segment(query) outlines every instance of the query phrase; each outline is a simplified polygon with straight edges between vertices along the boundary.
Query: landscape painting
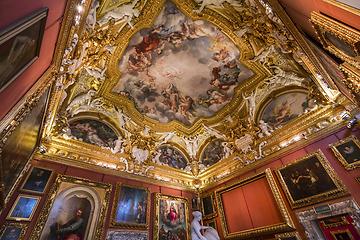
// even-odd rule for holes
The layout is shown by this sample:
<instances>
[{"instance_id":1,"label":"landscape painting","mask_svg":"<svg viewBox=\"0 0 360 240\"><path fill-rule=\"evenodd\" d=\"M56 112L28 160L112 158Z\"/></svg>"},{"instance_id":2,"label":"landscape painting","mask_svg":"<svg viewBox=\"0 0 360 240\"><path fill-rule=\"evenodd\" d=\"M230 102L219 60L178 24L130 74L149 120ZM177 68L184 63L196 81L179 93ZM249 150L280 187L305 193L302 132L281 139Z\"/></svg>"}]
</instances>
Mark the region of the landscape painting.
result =
<instances>
[{"instance_id":1,"label":"landscape painting","mask_svg":"<svg viewBox=\"0 0 360 240\"><path fill-rule=\"evenodd\" d=\"M269 104L265 109L262 115L261 120L267 123L274 129L280 128L281 127L304 113L309 106L311 100L307 97L309 96L305 93L299 92L291 92L282 95L278 97Z\"/></svg>"},{"instance_id":2,"label":"landscape painting","mask_svg":"<svg viewBox=\"0 0 360 240\"><path fill-rule=\"evenodd\" d=\"M133 36L119 63L119 69L122 75L117 84L112 91L130 99L134 100L135 108L141 113L152 119L165 123L176 119L188 126L201 116L208 117L213 115L231 101L234 95L234 88L244 80L252 76L253 72L238 61L240 54L237 47L213 25L201 20L193 21L178 9L174 3L168 0L163 6L161 12L150 29L142 29Z\"/></svg>"},{"instance_id":3,"label":"landscape painting","mask_svg":"<svg viewBox=\"0 0 360 240\"><path fill-rule=\"evenodd\" d=\"M160 163L161 165L165 165L171 167L182 170L187 166L187 162L183 155L177 150L173 148L169 147L162 147L157 150L157 154L153 157L153 161L156 163Z\"/></svg>"},{"instance_id":4,"label":"landscape painting","mask_svg":"<svg viewBox=\"0 0 360 240\"><path fill-rule=\"evenodd\" d=\"M101 147L105 147L114 148L115 146L115 142L118 138L116 134L110 127L103 123L99 121L92 119L80 119L82 120L77 120L70 123L71 135L77 140L94 145Z\"/></svg>"}]
</instances>

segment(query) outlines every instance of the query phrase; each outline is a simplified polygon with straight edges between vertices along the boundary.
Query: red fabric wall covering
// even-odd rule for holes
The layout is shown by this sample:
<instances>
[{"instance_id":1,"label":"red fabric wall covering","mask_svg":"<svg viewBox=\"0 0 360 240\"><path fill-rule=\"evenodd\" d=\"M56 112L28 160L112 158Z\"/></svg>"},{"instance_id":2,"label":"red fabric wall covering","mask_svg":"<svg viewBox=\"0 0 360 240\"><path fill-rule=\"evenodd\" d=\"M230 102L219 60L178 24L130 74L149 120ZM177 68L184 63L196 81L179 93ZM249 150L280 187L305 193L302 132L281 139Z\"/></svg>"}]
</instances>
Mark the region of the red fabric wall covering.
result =
<instances>
[{"instance_id":1,"label":"red fabric wall covering","mask_svg":"<svg viewBox=\"0 0 360 240\"><path fill-rule=\"evenodd\" d=\"M153 193L158 192L165 194L184 197L189 199L197 197L195 193L188 191L184 191L168 187L160 186L155 184L134 180L132 180L108 174L104 174L61 164L53 162L42 160L33 160L31 165L42 166L48 168L54 169L56 174L50 181L53 182L57 173L62 174L98 181L101 182L111 183L113 187L111 195L102 239L105 239L107 230L109 229L110 218L115 192L117 182L121 182L133 185L146 187L150 188L151 196L151 204L150 213L153 214ZM37 194L32 194L22 192L17 189L12 196L9 202L4 210L0 216L0 226L2 226L4 222L14 222L5 219L17 197L20 193L28 195L35 195L40 196ZM24 239L28 239L32 230L46 199L48 193L51 187L49 186L45 194L41 198L40 203L37 208L33 218L31 222L22 222L30 225ZM152 216L151 214L149 225L149 239L151 239L152 233ZM189 207L189 218L191 223L193 218L191 209ZM26 175L26 173L19 185L20 187Z\"/></svg>"},{"instance_id":2,"label":"red fabric wall covering","mask_svg":"<svg viewBox=\"0 0 360 240\"><path fill-rule=\"evenodd\" d=\"M274 198L271 190L265 177L222 194L223 205L229 233L233 233L246 230L272 225L283 222L283 221L276 202Z\"/></svg>"}]
</instances>

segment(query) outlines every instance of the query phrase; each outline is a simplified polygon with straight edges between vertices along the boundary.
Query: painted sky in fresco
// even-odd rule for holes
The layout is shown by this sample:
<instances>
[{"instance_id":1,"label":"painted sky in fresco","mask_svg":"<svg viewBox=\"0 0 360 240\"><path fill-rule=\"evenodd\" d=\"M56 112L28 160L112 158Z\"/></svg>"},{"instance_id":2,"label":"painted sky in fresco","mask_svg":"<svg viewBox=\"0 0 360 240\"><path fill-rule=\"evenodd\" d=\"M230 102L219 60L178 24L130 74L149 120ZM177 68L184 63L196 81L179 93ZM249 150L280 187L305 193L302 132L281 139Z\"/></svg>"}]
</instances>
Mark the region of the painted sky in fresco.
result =
<instances>
[{"instance_id":1,"label":"painted sky in fresco","mask_svg":"<svg viewBox=\"0 0 360 240\"><path fill-rule=\"evenodd\" d=\"M119 63L119 69L123 74L117 85L113 88L113 92L123 95L133 100L138 111L151 118L166 123L175 119L189 126L200 116L210 117L232 100L234 93L234 87L254 74L238 61L240 54L236 46L213 25L203 21L192 21L181 12L170 0L164 4L161 12L150 29L143 29L134 35L123 56Z\"/></svg>"}]
</instances>

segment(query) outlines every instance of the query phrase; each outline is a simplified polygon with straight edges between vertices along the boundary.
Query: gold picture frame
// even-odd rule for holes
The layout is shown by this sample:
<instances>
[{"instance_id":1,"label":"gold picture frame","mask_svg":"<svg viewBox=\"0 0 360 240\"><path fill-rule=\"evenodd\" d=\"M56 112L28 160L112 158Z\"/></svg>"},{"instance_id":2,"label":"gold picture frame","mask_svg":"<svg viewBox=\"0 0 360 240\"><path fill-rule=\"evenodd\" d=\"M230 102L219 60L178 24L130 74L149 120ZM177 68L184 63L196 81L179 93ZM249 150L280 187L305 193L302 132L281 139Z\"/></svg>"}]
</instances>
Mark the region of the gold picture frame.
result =
<instances>
[{"instance_id":1,"label":"gold picture frame","mask_svg":"<svg viewBox=\"0 0 360 240\"><path fill-rule=\"evenodd\" d=\"M7 220L26 221L31 221L32 218L40 201L41 197L19 194L13 205L6 218Z\"/></svg>"},{"instance_id":2,"label":"gold picture frame","mask_svg":"<svg viewBox=\"0 0 360 240\"><path fill-rule=\"evenodd\" d=\"M213 227L214 229L218 231L217 224L217 223L216 219L214 219L212 220L207 222L207 226Z\"/></svg>"},{"instance_id":3,"label":"gold picture frame","mask_svg":"<svg viewBox=\"0 0 360 240\"><path fill-rule=\"evenodd\" d=\"M274 178L271 172L270 167L268 169L227 186L223 187L215 191L219 209L220 220L223 234L225 239L243 239L265 235L294 230L295 226L281 196L281 194L277 186ZM281 215L283 222L267 226L255 228L238 232L233 233L229 233L227 222L225 215L224 207L222 201L222 194L243 186L250 183L262 178L266 178Z\"/></svg>"},{"instance_id":4,"label":"gold picture frame","mask_svg":"<svg viewBox=\"0 0 360 240\"><path fill-rule=\"evenodd\" d=\"M20 188L20 191L31 193L42 194L44 194L49 185L54 174L54 169L46 168L47 167L37 166L33 165L30 170L28 174L22 184ZM45 184L42 182L46 180Z\"/></svg>"},{"instance_id":5,"label":"gold picture frame","mask_svg":"<svg viewBox=\"0 0 360 240\"><path fill-rule=\"evenodd\" d=\"M340 238L340 236L344 235L348 237L348 239L354 240L354 238L349 230L350 229L344 229L346 230L331 231L330 233L334 240L340 240L345 238Z\"/></svg>"},{"instance_id":6,"label":"gold picture frame","mask_svg":"<svg viewBox=\"0 0 360 240\"><path fill-rule=\"evenodd\" d=\"M28 228L28 226L27 224L19 223L5 222L2 226L0 230L0 238L1 240L4 236L5 237L4 240L8 239L5 234L9 234L9 230L13 232L14 232L15 236L17 236L16 240L22 240L24 237Z\"/></svg>"},{"instance_id":7,"label":"gold picture frame","mask_svg":"<svg viewBox=\"0 0 360 240\"><path fill-rule=\"evenodd\" d=\"M287 233L276 234L275 237L276 240L302 240L298 232L285 232Z\"/></svg>"},{"instance_id":8,"label":"gold picture frame","mask_svg":"<svg viewBox=\"0 0 360 240\"><path fill-rule=\"evenodd\" d=\"M316 12L312 12L310 20L317 35L321 43L326 50L348 63L354 66L359 68L360 64L359 60L360 52L360 32L348 26L322 14Z\"/></svg>"},{"instance_id":9,"label":"gold picture frame","mask_svg":"<svg viewBox=\"0 0 360 240\"><path fill-rule=\"evenodd\" d=\"M352 170L355 168L360 167L360 144L359 140L353 135L350 136L335 143L329 145L330 149L332 150L337 158L347 171ZM354 157L358 157L359 159L358 159Z\"/></svg>"},{"instance_id":10,"label":"gold picture frame","mask_svg":"<svg viewBox=\"0 0 360 240\"><path fill-rule=\"evenodd\" d=\"M113 186L109 183L100 182L61 174L58 174L51 189L50 190L38 218L30 235L29 239L32 240L42 239L48 237L51 233L50 228L55 225L59 225L57 221L59 216L58 212L60 208L62 212L61 217L65 222L78 216L73 210L77 210L77 214L81 210L81 216L84 220L84 239L94 240L102 238L112 187ZM71 216L71 212L73 212L74 216ZM86 202L86 206L82 204Z\"/></svg>"},{"instance_id":11,"label":"gold picture frame","mask_svg":"<svg viewBox=\"0 0 360 240\"><path fill-rule=\"evenodd\" d=\"M333 228L341 226L348 225L350 224L346 218L347 217L343 216L341 217L333 217L328 219L322 220L320 222L322 225L324 229Z\"/></svg>"},{"instance_id":12,"label":"gold picture frame","mask_svg":"<svg viewBox=\"0 0 360 240\"><path fill-rule=\"evenodd\" d=\"M185 218L181 224L177 224L171 228L167 231L173 231L173 229L180 228L182 232L179 234L185 234L187 239L191 239L190 228L190 221L188 213L188 199L183 197L172 196L159 193L154 193L153 213L153 217L152 221L153 225L153 233L152 240L160 240L159 236L162 234L166 234L166 229L165 231L164 226L168 222L167 220L171 221L167 215L171 213L165 214L169 211L167 209L175 206L176 204L177 209L176 211L179 216L183 215L182 218L185 216Z\"/></svg>"},{"instance_id":13,"label":"gold picture frame","mask_svg":"<svg viewBox=\"0 0 360 240\"><path fill-rule=\"evenodd\" d=\"M348 190L329 163L320 149L315 151L281 166L274 170L289 202L292 209L298 208L329 200L350 194Z\"/></svg>"},{"instance_id":14,"label":"gold picture frame","mask_svg":"<svg viewBox=\"0 0 360 240\"><path fill-rule=\"evenodd\" d=\"M216 204L215 195L214 193L208 193L210 194L205 194L201 199L201 210L203 214L203 218L204 220L213 218L217 216L217 208Z\"/></svg>"},{"instance_id":15,"label":"gold picture frame","mask_svg":"<svg viewBox=\"0 0 360 240\"><path fill-rule=\"evenodd\" d=\"M115 195L113 203L111 216L110 219L110 226L115 227L131 229L148 229L149 225L150 211L150 190L149 188L117 182L116 186ZM130 209L136 209L136 220L134 215L132 216L126 211ZM128 204L132 205L129 208Z\"/></svg>"}]
</instances>

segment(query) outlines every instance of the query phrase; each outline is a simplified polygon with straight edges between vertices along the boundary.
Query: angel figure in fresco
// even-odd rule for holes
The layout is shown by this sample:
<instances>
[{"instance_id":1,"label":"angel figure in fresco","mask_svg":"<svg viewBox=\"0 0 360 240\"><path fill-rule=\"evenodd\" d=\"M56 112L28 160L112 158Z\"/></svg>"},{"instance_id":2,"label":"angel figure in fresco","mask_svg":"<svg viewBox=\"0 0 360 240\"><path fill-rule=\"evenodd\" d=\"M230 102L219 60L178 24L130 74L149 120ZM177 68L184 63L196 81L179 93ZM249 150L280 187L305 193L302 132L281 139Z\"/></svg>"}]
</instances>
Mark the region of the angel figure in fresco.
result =
<instances>
[{"instance_id":1,"label":"angel figure in fresco","mask_svg":"<svg viewBox=\"0 0 360 240\"><path fill-rule=\"evenodd\" d=\"M212 58L211 59L215 60L215 61L224 63L228 61L229 59L229 55L230 55L228 50L227 50L225 46L223 49L219 50L219 52L214 53Z\"/></svg>"},{"instance_id":2,"label":"angel figure in fresco","mask_svg":"<svg viewBox=\"0 0 360 240\"><path fill-rule=\"evenodd\" d=\"M128 65L127 68L129 71L133 71L142 72L152 65L151 60L151 54L146 54L146 55L142 52L139 54L135 54L133 55L134 59L134 63L130 60L127 61Z\"/></svg>"},{"instance_id":3,"label":"angel figure in fresco","mask_svg":"<svg viewBox=\"0 0 360 240\"><path fill-rule=\"evenodd\" d=\"M227 39L225 35L217 33L216 32L216 36L209 39L209 42L213 44L213 47L208 46L207 49L207 50L212 51L220 51L220 50L225 48L232 51L236 51L237 49L234 48L232 42L228 39Z\"/></svg>"},{"instance_id":4,"label":"angel figure in fresco","mask_svg":"<svg viewBox=\"0 0 360 240\"><path fill-rule=\"evenodd\" d=\"M284 101L283 103L276 106L275 106L274 110L274 114L275 114L279 115L275 118L276 122L274 126L275 130L279 124L281 124L286 116L290 116L291 114L291 105L297 101L297 95L296 93L291 96L293 96L293 100L289 102L288 101Z\"/></svg>"},{"instance_id":5,"label":"angel figure in fresco","mask_svg":"<svg viewBox=\"0 0 360 240\"><path fill-rule=\"evenodd\" d=\"M189 120L190 120L189 115L190 112L194 117L194 112L195 110L193 106L194 106L194 102L192 98L190 96L186 96L185 98L180 95L179 94L179 99L181 103L180 103L178 112L182 114Z\"/></svg>"},{"instance_id":6,"label":"angel figure in fresco","mask_svg":"<svg viewBox=\"0 0 360 240\"><path fill-rule=\"evenodd\" d=\"M207 108L214 104L221 104L230 100L230 98L226 95L219 92L215 90L208 90L207 93L209 96L209 98L207 99L200 98L197 100L200 105L202 105Z\"/></svg>"},{"instance_id":7,"label":"angel figure in fresco","mask_svg":"<svg viewBox=\"0 0 360 240\"><path fill-rule=\"evenodd\" d=\"M169 85L167 88L163 88L163 90L161 93L164 97L164 104L170 107L172 111L176 112L178 107L179 95L175 89L173 85L174 84L169 83Z\"/></svg>"}]
</instances>

